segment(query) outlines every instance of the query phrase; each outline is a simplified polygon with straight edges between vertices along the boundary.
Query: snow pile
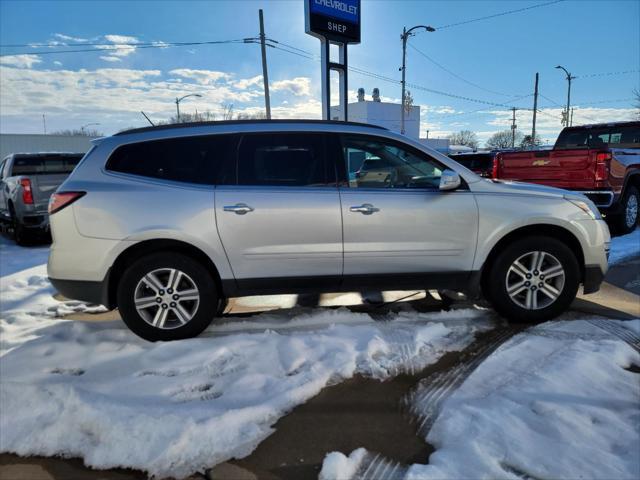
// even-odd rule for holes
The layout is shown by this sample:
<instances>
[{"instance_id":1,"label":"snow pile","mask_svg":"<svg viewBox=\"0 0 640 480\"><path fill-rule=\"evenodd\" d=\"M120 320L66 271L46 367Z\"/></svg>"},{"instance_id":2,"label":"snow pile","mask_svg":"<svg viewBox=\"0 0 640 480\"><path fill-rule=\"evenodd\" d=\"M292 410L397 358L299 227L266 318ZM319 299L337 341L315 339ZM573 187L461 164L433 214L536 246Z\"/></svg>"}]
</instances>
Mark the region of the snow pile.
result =
<instances>
[{"instance_id":1,"label":"snow pile","mask_svg":"<svg viewBox=\"0 0 640 480\"><path fill-rule=\"evenodd\" d=\"M627 344L585 321L574 320L547 323L514 337L487 359L446 402L426 440L436 448L427 465L412 465L406 476L406 480L421 479L497 478L511 479L534 478L595 478L636 479L640 476L640 386L638 374L628 369L640 365L640 355ZM361 467L364 456L362 450L356 450L348 457L335 452L327 456L321 475L323 479L347 479ZM640 319L632 322L612 322L639 335Z\"/></svg>"},{"instance_id":2,"label":"snow pile","mask_svg":"<svg viewBox=\"0 0 640 480\"><path fill-rule=\"evenodd\" d=\"M640 228L636 228L633 232L624 236L613 238L611 242L611 250L609 260L609 265L614 265L620 263L630 258L640 256Z\"/></svg>"},{"instance_id":3,"label":"snow pile","mask_svg":"<svg viewBox=\"0 0 640 480\"><path fill-rule=\"evenodd\" d=\"M293 317L271 313L253 317L251 321L210 327L200 338L177 342L152 344L135 337L120 321L78 322L56 319L62 310L87 307L60 302L51 297L53 292L41 265L3 278L0 290L3 300L0 322L3 355L0 364L0 451L28 455L82 457L87 465L97 468L126 467L144 470L153 475L183 477L234 457L247 456L272 430L272 425L292 408L317 394L323 387L359 373L381 379L435 362L447 351L462 349L473 340L475 332L494 327L487 314L474 310L428 314L404 311L381 321L343 309L331 310L308 310Z\"/></svg>"}]
</instances>

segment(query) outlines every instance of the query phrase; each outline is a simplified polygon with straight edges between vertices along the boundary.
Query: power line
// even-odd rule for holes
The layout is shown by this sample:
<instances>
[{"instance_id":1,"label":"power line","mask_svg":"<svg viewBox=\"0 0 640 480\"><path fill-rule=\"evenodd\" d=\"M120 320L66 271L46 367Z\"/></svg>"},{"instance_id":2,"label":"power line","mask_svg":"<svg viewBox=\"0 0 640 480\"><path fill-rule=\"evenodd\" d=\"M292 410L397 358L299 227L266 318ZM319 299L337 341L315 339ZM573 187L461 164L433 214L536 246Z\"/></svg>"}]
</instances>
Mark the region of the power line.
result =
<instances>
[{"instance_id":1,"label":"power line","mask_svg":"<svg viewBox=\"0 0 640 480\"><path fill-rule=\"evenodd\" d=\"M98 52L103 52L103 53L122 50L129 50L153 48L159 48L178 47L204 45L230 44L235 43L254 43L252 38L245 39L225 40L217 41L195 42L181 42L165 43L159 42L147 44L134 43L124 44L103 44L105 48L94 48L70 50L40 51L32 51L8 53L1 54L0 57L23 55L45 55L75 53Z\"/></svg>"},{"instance_id":2,"label":"power line","mask_svg":"<svg viewBox=\"0 0 640 480\"><path fill-rule=\"evenodd\" d=\"M544 3L521 8L498 13L482 17L475 18L438 27L434 27L438 30L440 30L453 27L498 17L521 12L543 7L563 2L564 0L556 0Z\"/></svg>"},{"instance_id":3,"label":"power line","mask_svg":"<svg viewBox=\"0 0 640 480\"><path fill-rule=\"evenodd\" d=\"M621 75L640 72L640 70L636 69L634 70L617 71L611 72L596 73L586 74L576 76L576 78L589 78L607 76Z\"/></svg>"},{"instance_id":4,"label":"power line","mask_svg":"<svg viewBox=\"0 0 640 480\"><path fill-rule=\"evenodd\" d=\"M474 87L492 94L508 97L512 97L516 95L514 95L497 92L483 87L477 84L466 79L452 71L448 69L441 64L413 45L414 44L409 43L410 47L421 55L426 59L441 69L458 79Z\"/></svg>"}]
</instances>

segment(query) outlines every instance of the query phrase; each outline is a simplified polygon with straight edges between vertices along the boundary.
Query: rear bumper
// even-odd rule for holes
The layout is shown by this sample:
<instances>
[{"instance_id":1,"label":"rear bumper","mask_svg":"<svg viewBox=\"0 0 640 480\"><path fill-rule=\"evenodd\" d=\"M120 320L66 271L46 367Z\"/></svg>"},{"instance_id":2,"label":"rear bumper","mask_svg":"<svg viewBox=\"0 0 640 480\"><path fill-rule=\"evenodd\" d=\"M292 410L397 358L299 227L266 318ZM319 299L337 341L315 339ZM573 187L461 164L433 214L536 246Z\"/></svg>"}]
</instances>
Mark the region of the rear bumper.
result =
<instances>
[{"instance_id":1,"label":"rear bumper","mask_svg":"<svg viewBox=\"0 0 640 480\"><path fill-rule=\"evenodd\" d=\"M583 293L587 294L598 292L604 279L605 275L599 265L586 265L585 268L583 284Z\"/></svg>"},{"instance_id":2,"label":"rear bumper","mask_svg":"<svg viewBox=\"0 0 640 480\"><path fill-rule=\"evenodd\" d=\"M607 190L602 190L600 191L596 190L590 191L576 191L582 194L588 198L600 209L609 209L614 203L616 201L614 192Z\"/></svg>"},{"instance_id":3,"label":"rear bumper","mask_svg":"<svg viewBox=\"0 0 640 480\"><path fill-rule=\"evenodd\" d=\"M70 299L83 301L88 303L109 306L108 291L108 274L103 281L97 281L69 280L57 279L49 277L50 281L57 291L65 297Z\"/></svg>"},{"instance_id":4,"label":"rear bumper","mask_svg":"<svg viewBox=\"0 0 640 480\"><path fill-rule=\"evenodd\" d=\"M27 215L23 216L22 221L22 226L27 229L49 230L49 219L48 214L34 214L32 215Z\"/></svg>"}]
</instances>

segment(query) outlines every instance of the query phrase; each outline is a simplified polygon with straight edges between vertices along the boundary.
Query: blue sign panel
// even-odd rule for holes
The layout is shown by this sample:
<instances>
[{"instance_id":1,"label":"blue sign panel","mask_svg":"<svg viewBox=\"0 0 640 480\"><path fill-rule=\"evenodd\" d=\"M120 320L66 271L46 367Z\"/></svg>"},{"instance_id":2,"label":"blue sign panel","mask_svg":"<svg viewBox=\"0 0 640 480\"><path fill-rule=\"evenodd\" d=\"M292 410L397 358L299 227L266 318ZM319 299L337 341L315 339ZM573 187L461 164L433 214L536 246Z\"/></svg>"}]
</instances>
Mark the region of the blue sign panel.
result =
<instances>
[{"instance_id":1,"label":"blue sign panel","mask_svg":"<svg viewBox=\"0 0 640 480\"><path fill-rule=\"evenodd\" d=\"M360 43L361 0L305 0L306 32L312 35L323 38L342 43Z\"/></svg>"},{"instance_id":2,"label":"blue sign panel","mask_svg":"<svg viewBox=\"0 0 640 480\"><path fill-rule=\"evenodd\" d=\"M359 25L359 16L360 0L310 0L311 12L333 18L347 21L356 25Z\"/></svg>"}]
</instances>

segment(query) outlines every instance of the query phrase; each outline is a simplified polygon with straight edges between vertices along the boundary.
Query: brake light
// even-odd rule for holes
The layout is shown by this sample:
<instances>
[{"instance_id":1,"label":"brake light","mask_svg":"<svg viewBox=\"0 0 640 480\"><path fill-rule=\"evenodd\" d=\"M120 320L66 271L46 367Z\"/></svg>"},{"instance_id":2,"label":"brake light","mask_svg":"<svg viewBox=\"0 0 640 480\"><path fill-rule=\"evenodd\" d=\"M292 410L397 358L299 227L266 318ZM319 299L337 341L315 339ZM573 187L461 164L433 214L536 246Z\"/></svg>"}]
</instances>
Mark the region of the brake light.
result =
<instances>
[{"instance_id":1,"label":"brake light","mask_svg":"<svg viewBox=\"0 0 640 480\"><path fill-rule=\"evenodd\" d=\"M608 179L609 173L609 166L612 156L610 152L600 152L596 154L595 179L597 181L604 181Z\"/></svg>"},{"instance_id":2,"label":"brake light","mask_svg":"<svg viewBox=\"0 0 640 480\"><path fill-rule=\"evenodd\" d=\"M19 181L22 187L22 199L24 204L33 204L34 202L31 182L29 178L24 178Z\"/></svg>"},{"instance_id":3,"label":"brake light","mask_svg":"<svg viewBox=\"0 0 640 480\"><path fill-rule=\"evenodd\" d=\"M48 207L48 211L50 215L59 211L71 204L86 194L86 192L57 192L52 195L49 201Z\"/></svg>"}]
</instances>

